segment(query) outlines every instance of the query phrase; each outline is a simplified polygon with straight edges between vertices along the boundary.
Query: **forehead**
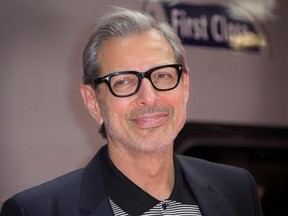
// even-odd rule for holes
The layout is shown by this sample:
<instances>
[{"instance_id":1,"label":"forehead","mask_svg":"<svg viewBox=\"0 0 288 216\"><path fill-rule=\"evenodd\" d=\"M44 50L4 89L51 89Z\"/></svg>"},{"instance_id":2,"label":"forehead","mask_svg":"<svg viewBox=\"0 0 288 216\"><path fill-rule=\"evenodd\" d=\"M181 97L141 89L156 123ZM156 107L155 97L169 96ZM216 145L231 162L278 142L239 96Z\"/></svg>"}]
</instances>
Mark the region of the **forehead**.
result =
<instances>
[{"instance_id":1,"label":"forehead","mask_svg":"<svg viewBox=\"0 0 288 216\"><path fill-rule=\"evenodd\" d=\"M155 30L149 30L149 31L142 33L133 34L126 37L118 37L112 38L106 41L102 46L100 50L98 58L101 71L101 75L105 75L112 72L126 70L130 70L145 71L152 67L165 64L175 63L175 59L174 55L173 50L169 43L163 35Z\"/></svg>"}]
</instances>

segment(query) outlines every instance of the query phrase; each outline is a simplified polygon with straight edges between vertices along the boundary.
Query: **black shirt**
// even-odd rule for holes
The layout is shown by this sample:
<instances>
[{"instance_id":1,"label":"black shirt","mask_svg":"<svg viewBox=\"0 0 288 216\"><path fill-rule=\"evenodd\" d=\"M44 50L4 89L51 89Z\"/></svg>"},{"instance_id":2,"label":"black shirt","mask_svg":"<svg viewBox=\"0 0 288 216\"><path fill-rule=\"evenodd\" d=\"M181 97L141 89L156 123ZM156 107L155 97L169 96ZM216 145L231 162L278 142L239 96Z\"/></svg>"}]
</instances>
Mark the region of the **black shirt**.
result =
<instances>
[{"instance_id":1,"label":"black shirt","mask_svg":"<svg viewBox=\"0 0 288 216\"><path fill-rule=\"evenodd\" d=\"M188 205L199 211L199 214L190 214L193 215L201 215L194 196L188 185L186 180L183 175L178 161L176 157L174 157L175 179L174 187L170 196L167 200L158 200L153 197L144 191L129 179L119 170L116 167L111 160L108 153L107 147L103 152L101 156L101 168L103 175L105 187L108 196L111 202L121 209L129 215L134 216L142 215L155 207L155 206L160 204L165 211L172 201L176 201L178 203Z\"/></svg>"}]
</instances>

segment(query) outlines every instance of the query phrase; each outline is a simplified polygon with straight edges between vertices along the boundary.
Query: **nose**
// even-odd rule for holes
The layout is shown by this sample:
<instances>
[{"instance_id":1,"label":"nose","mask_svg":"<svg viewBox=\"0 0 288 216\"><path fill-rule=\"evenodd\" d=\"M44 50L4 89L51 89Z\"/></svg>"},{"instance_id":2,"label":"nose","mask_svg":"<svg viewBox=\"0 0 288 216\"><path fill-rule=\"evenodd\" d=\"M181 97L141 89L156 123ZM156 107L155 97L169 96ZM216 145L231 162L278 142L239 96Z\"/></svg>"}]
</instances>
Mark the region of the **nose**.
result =
<instances>
[{"instance_id":1,"label":"nose","mask_svg":"<svg viewBox=\"0 0 288 216\"><path fill-rule=\"evenodd\" d=\"M157 101L157 90L153 87L151 82L148 79L144 78L141 83L140 89L138 91L136 95L137 99L137 104L142 106L153 107Z\"/></svg>"}]
</instances>

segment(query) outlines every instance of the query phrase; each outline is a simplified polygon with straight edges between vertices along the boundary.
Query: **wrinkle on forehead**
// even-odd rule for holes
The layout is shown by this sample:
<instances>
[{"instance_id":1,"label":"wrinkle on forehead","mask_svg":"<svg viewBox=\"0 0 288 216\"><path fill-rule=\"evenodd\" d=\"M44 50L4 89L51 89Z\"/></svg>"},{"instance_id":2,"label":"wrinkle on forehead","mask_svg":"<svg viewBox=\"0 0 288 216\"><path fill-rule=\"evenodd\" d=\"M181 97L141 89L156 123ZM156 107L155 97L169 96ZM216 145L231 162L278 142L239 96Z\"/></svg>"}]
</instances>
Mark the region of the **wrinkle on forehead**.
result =
<instances>
[{"instance_id":1,"label":"wrinkle on forehead","mask_svg":"<svg viewBox=\"0 0 288 216\"><path fill-rule=\"evenodd\" d=\"M145 71L152 67L157 66L162 64L175 63L175 59L174 55L173 50L168 42L164 36L155 30L150 30L146 32L139 34L133 34L126 37L118 37L112 38L105 42L100 49L99 58L100 65L102 69L103 75L112 72L126 70L132 70Z\"/></svg>"}]
</instances>

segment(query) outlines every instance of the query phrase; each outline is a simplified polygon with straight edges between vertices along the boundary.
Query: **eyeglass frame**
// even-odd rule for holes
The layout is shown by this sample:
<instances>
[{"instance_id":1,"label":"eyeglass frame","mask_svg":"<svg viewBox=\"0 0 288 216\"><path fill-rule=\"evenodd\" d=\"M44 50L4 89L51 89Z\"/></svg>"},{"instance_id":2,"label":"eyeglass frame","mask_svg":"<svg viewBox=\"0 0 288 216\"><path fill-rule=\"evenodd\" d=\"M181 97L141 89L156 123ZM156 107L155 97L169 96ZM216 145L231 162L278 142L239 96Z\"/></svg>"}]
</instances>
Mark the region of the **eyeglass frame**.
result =
<instances>
[{"instance_id":1,"label":"eyeglass frame","mask_svg":"<svg viewBox=\"0 0 288 216\"><path fill-rule=\"evenodd\" d=\"M131 70L125 71L113 72L109 74L102 77L95 78L94 81L94 86L95 88L100 84L104 82L108 87L112 95L116 97L120 97L122 98L131 96L137 93L139 90L143 79L146 78L149 80L155 90L160 91L169 91L175 89L179 84L182 74L184 70L184 66L181 64L165 64L167 65L162 65L151 68L148 70L144 72L135 71ZM138 79L137 87L136 88L132 93L125 95L117 95L113 90L110 82L112 77L119 75L123 75L121 74L134 74ZM166 67L172 67L176 69L178 77L174 87L173 85L173 87L166 89L160 89L155 86L151 79L151 74L155 71L159 69L165 68Z\"/></svg>"}]
</instances>

